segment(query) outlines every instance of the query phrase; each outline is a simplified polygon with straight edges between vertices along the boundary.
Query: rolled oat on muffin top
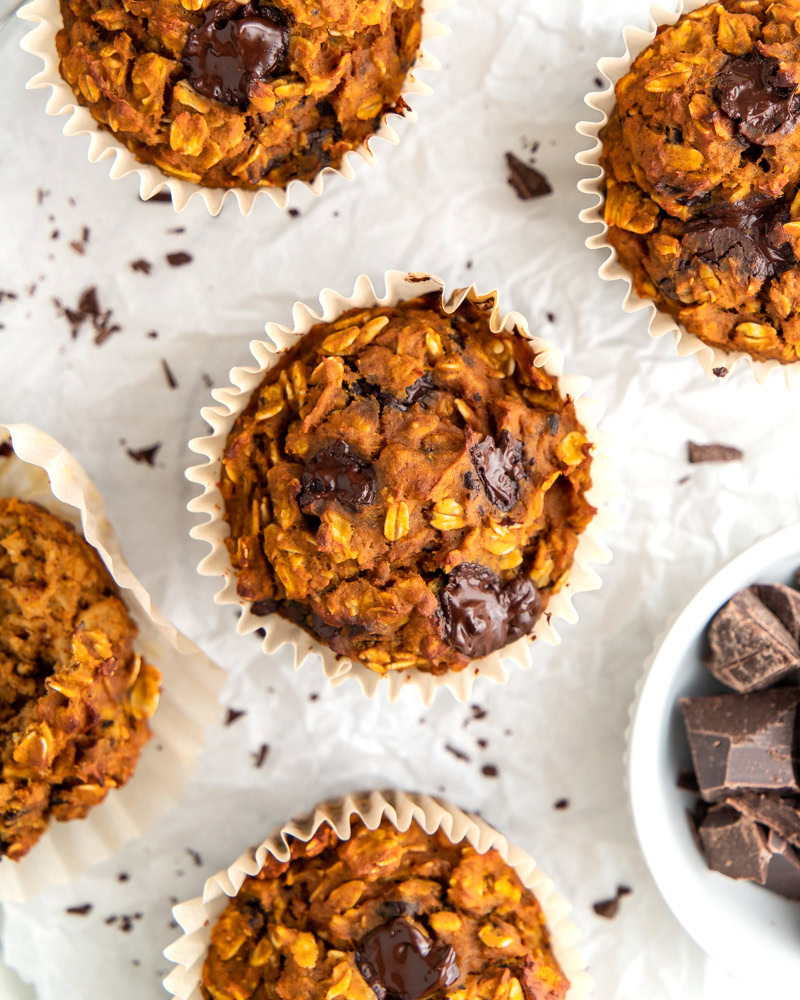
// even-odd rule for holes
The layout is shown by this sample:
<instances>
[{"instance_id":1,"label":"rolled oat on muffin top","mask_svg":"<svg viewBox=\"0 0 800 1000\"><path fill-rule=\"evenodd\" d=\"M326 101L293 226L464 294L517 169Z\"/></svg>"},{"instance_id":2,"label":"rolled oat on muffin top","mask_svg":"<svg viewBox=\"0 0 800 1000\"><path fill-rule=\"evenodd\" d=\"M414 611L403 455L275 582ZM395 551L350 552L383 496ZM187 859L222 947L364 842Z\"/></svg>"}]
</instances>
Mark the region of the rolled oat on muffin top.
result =
<instances>
[{"instance_id":1,"label":"rolled oat on muffin top","mask_svg":"<svg viewBox=\"0 0 800 1000\"><path fill-rule=\"evenodd\" d=\"M608 236L624 267L633 273L635 291L678 319L686 329L714 348L790 363L800 357L800 128L800 0L721 0L684 15L674 26L664 26L616 86L617 105L601 134L606 182L605 218L610 228Z\"/></svg>"},{"instance_id":2,"label":"rolled oat on muffin top","mask_svg":"<svg viewBox=\"0 0 800 1000\"><path fill-rule=\"evenodd\" d=\"M226 539L240 594L258 616L278 611L342 654L378 673L414 668L436 674L458 670L532 632L550 597L566 583L580 534L596 513L585 497L591 485L592 449L570 398L560 395L558 379L537 368L533 345L517 331L493 333L488 322L491 303L463 303L453 314L444 311L440 292L399 304L348 312L335 322L316 325L270 370L227 436L220 485L231 535Z\"/></svg>"},{"instance_id":3,"label":"rolled oat on muffin top","mask_svg":"<svg viewBox=\"0 0 800 1000\"><path fill-rule=\"evenodd\" d=\"M154 164L168 174L203 186L229 188L285 187L292 179L310 181L325 167L338 167L347 151L357 148L376 130L382 116L399 105L403 83L416 58L421 36L422 0L273 0L269 3L220 0L60 0L64 24L56 39L62 75L95 119L112 131L141 161Z\"/></svg>"},{"instance_id":4,"label":"rolled oat on muffin top","mask_svg":"<svg viewBox=\"0 0 800 1000\"><path fill-rule=\"evenodd\" d=\"M540 904L495 849L480 855L466 843L454 844L440 831L429 836L416 822L402 833L385 820L373 831L358 820L348 840L340 840L329 826L323 825L309 842L291 839L291 861L282 862L270 855L260 873L248 878L214 924L202 975L202 995L210 1000L258 1000L274 997L298 1000L562 1000L571 986L554 957Z\"/></svg>"},{"instance_id":5,"label":"rolled oat on muffin top","mask_svg":"<svg viewBox=\"0 0 800 1000\"><path fill-rule=\"evenodd\" d=\"M82 818L113 789L129 781L151 732L147 721L158 705L161 673L133 650L138 630L97 552L64 521L35 504L8 497L0 500L0 855L17 861L31 849L53 820L64 821Z\"/></svg>"}]
</instances>

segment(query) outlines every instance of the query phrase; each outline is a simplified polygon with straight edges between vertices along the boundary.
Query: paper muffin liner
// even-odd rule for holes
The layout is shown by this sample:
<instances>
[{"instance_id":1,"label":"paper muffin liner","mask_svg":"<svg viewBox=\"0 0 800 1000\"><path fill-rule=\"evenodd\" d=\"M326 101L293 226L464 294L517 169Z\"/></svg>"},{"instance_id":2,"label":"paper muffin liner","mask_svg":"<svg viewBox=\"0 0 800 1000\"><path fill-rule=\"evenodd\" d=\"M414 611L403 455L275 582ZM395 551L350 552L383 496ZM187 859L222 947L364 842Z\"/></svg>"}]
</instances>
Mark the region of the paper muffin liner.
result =
<instances>
[{"instance_id":1,"label":"paper muffin liner","mask_svg":"<svg viewBox=\"0 0 800 1000\"><path fill-rule=\"evenodd\" d=\"M233 368L230 373L231 385L211 391L219 405L202 408L202 415L212 428L211 435L193 439L188 446L207 460L186 470L187 479L202 486L203 494L188 503L189 512L206 515L206 521L192 529L191 537L207 542L212 550L197 566L201 575L222 577L223 585L215 596L216 603L241 607L237 630L242 635L265 628L264 651L270 654L286 643L293 647L295 667L299 669L312 652L322 657L325 674L334 687L352 677L359 682L366 697L374 696L382 684L392 702L408 684L417 688L425 704L430 704L438 688L448 688L459 701L466 701L478 676L504 684L508 677L503 660L524 668L532 666L531 638L526 636L463 669L437 676L421 670L390 671L384 678L366 667L338 655L297 626L275 614L260 618L251 613L251 603L238 596L236 576L224 541L230 532L224 518L225 504L218 486L221 473L221 460L229 432L267 371L280 361L282 353L319 322L333 322L350 309L389 306L432 292L440 292L445 303L444 281L432 275L390 271L385 274L386 295L380 296L365 274L359 277L349 298L327 288L320 293L321 313L297 302L293 308L293 327L268 322L265 329L270 341L254 340L249 344L257 366ZM536 364L549 375L558 377L562 395L574 399L577 415L594 447L592 486L586 496L598 513L580 537L569 578L560 592L552 596L531 637L556 646L560 640L552 620L559 618L571 624L579 620L572 601L575 594L600 588L601 580L589 563L607 563L612 556L601 538L611 519L606 503L618 492L610 477L610 462L605 438L596 427L604 406L584 396L591 382L587 377L563 376L563 354L552 342L531 335L525 318L517 312L502 315L496 290L481 296L474 286L456 291L444 307L451 314L465 301L493 304L489 322L493 332L518 330L537 351Z\"/></svg>"},{"instance_id":2,"label":"paper muffin liner","mask_svg":"<svg viewBox=\"0 0 800 1000\"><path fill-rule=\"evenodd\" d=\"M0 862L0 901L23 902L45 888L68 881L114 854L124 843L144 833L165 810L179 801L184 785L203 746L206 731L221 714L219 695L225 674L154 608L151 598L124 561L116 535L107 518L103 500L80 465L57 441L28 424L0 424L0 442L11 440L14 454L0 460L0 497L14 496L39 504L70 523L95 548L119 588L125 604L140 630L134 647L163 672L163 684L159 705L150 723L153 734L142 753L134 775L124 787L112 790L101 804L92 808L85 819L51 823L43 837L18 863L4 857Z\"/></svg>"},{"instance_id":3,"label":"paper muffin liner","mask_svg":"<svg viewBox=\"0 0 800 1000\"><path fill-rule=\"evenodd\" d=\"M599 133L609 120L616 104L615 89L617 82L628 72L637 56L653 42L660 27L674 24L683 15L707 5L710 0L678 0L677 10L670 11L657 4L650 5L650 29L646 31L630 25L622 29L626 50L624 56L601 58L597 64L598 71L610 85L606 90L588 93L584 99L587 106L603 115L599 121L582 121L576 127L579 134L595 141L593 147L576 155L576 161L583 167L596 168L594 175L580 180L578 187L580 192L594 196L596 204L581 211L579 220L593 226L601 225L603 229L585 240L589 249L610 251L598 271L604 281L623 280L628 286L622 309L628 313L648 310L648 332L654 340L673 332L678 356L693 355L711 381L725 380L740 364L749 365L757 384L764 384L775 368L782 369L786 387L795 390L800 384L800 361L784 364L776 360L757 360L745 351L726 352L706 344L689 331L667 312L659 309L651 299L641 297L634 291L633 276L619 262L617 251L607 241L608 226L603 217L605 172L600 163L602 144Z\"/></svg>"},{"instance_id":4,"label":"paper muffin liner","mask_svg":"<svg viewBox=\"0 0 800 1000\"><path fill-rule=\"evenodd\" d=\"M526 852L515 846L478 816L468 813L430 796L393 791L353 794L321 804L310 814L287 824L261 842L255 850L246 851L229 867L206 880L202 896L176 905L172 914L185 933L164 950L164 956L176 966L163 981L166 992L183 1000L203 1000L200 988L202 969L209 946L212 927L231 897L238 893L246 877L259 874L270 854L282 862L290 858L289 836L307 842L323 824L328 824L343 841L350 838L353 819L361 819L369 829L376 829L384 818L403 833L416 821L429 835L441 830L452 843L457 844L465 840L480 854L495 848L502 858L517 874L525 887L533 892L542 909L555 957L571 984L566 1000L583 1000L593 992L594 983L586 971L586 963L576 946L581 933L569 917L571 906L557 894L553 883Z\"/></svg>"},{"instance_id":5,"label":"paper muffin liner","mask_svg":"<svg viewBox=\"0 0 800 1000\"><path fill-rule=\"evenodd\" d=\"M284 188L263 187L257 190L210 188L169 175L155 165L143 163L108 129L95 120L88 109L78 103L71 87L60 75L55 36L64 24L58 0L32 0L17 11L19 17L36 25L20 40L21 49L42 59L43 68L27 82L26 89L52 88L45 110L50 115L69 115L63 130L65 135L89 135L88 160L93 163L111 157L110 176L114 181L133 173L139 176L139 196L146 201L162 190L169 190L173 208L181 213L195 196L202 198L211 216L217 216L226 200L235 199L242 215L249 216L258 196L268 196L280 210L289 208L291 189L295 186L307 188L318 198L323 192L326 175L340 175L350 181L356 176L350 157L359 157L370 166L376 165L377 156L370 145L378 137L393 145L399 144L400 138L390 122L394 116L417 122L417 112L408 105L408 98L415 96L432 96L433 88L415 78L419 70L439 70L442 64L423 47L430 39L450 35L450 29L436 21L435 14L452 4L454 0L426 0L422 18L420 46L416 60L404 82L398 104L402 111L391 111L384 114L376 131L360 146L346 154L339 168L325 167L311 181L293 180Z\"/></svg>"}]
</instances>

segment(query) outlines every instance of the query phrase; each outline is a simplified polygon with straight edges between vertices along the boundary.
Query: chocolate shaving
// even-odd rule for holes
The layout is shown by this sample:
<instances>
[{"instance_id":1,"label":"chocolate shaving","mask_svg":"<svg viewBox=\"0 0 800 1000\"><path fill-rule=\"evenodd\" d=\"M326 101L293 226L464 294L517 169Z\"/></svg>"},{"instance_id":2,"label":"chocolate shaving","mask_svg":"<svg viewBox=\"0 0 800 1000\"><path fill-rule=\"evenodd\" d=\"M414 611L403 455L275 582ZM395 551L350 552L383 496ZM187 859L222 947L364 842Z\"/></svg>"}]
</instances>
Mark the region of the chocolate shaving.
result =
<instances>
[{"instance_id":1,"label":"chocolate shaving","mask_svg":"<svg viewBox=\"0 0 800 1000\"><path fill-rule=\"evenodd\" d=\"M462 761L469 762L471 759L469 755L453 746L449 744L445 744L445 749L455 757Z\"/></svg>"},{"instance_id":2,"label":"chocolate shaving","mask_svg":"<svg viewBox=\"0 0 800 1000\"><path fill-rule=\"evenodd\" d=\"M612 898L600 901L593 904L593 909L597 915L607 919L612 919L618 914L620 900L625 896L630 894L632 891L628 886L621 885L617 887L616 895Z\"/></svg>"},{"instance_id":3,"label":"chocolate shaving","mask_svg":"<svg viewBox=\"0 0 800 1000\"><path fill-rule=\"evenodd\" d=\"M72 915L85 916L91 913L94 904L88 903L78 905L66 908L66 913Z\"/></svg>"},{"instance_id":4,"label":"chocolate shaving","mask_svg":"<svg viewBox=\"0 0 800 1000\"><path fill-rule=\"evenodd\" d=\"M161 362L165 377L169 388L174 389L178 388L178 384L179 384L166 359L162 359Z\"/></svg>"},{"instance_id":5,"label":"chocolate shaving","mask_svg":"<svg viewBox=\"0 0 800 1000\"><path fill-rule=\"evenodd\" d=\"M229 726L238 719L246 714L246 710L240 710L229 708L227 711L223 725Z\"/></svg>"},{"instance_id":6,"label":"chocolate shaving","mask_svg":"<svg viewBox=\"0 0 800 1000\"><path fill-rule=\"evenodd\" d=\"M254 761L254 767L257 769L262 767L267 758L270 748L268 744L262 744L257 752L252 754Z\"/></svg>"},{"instance_id":7,"label":"chocolate shaving","mask_svg":"<svg viewBox=\"0 0 800 1000\"><path fill-rule=\"evenodd\" d=\"M54 304L61 315L68 320L71 326L71 338L76 339L85 322L90 322L95 332L94 343L98 346L102 344L112 335L121 330L120 325L111 322L112 313L111 309L103 311L99 303L96 287L92 286L83 291L75 308L66 307L57 297L53 299Z\"/></svg>"},{"instance_id":8,"label":"chocolate shaving","mask_svg":"<svg viewBox=\"0 0 800 1000\"><path fill-rule=\"evenodd\" d=\"M546 177L539 171L521 160L511 152L505 153L509 174L508 181L521 200L528 200L544 196L553 192L552 188Z\"/></svg>"},{"instance_id":9,"label":"chocolate shaving","mask_svg":"<svg viewBox=\"0 0 800 1000\"><path fill-rule=\"evenodd\" d=\"M162 446L161 442L148 447L139 449L134 449L128 448L127 453L133 460L139 463L143 462L151 467L155 466L157 453Z\"/></svg>"},{"instance_id":10,"label":"chocolate shaving","mask_svg":"<svg viewBox=\"0 0 800 1000\"><path fill-rule=\"evenodd\" d=\"M700 445L690 441L688 445L688 459L690 463L695 464L706 462L725 462L738 461L743 458L743 453L739 448L716 443L705 445Z\"/></svg>"}]
</instances>

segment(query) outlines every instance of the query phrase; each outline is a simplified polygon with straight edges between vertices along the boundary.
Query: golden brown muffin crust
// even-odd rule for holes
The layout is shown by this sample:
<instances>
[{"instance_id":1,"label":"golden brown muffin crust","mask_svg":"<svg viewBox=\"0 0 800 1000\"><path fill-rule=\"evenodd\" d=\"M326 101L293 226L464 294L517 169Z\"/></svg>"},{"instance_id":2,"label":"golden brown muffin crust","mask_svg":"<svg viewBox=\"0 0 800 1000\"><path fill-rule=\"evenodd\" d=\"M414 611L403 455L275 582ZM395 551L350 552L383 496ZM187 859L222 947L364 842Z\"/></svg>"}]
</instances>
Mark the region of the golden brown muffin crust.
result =
<instances>
[{"instance_id":1,"label":"golden brown muffin crust","mask_svg":"<svg viewBox=\"0 0 800 1000\"><path fill-rule=\"evenodd\" d=\"M346 152L359 146L375 131L382 115L398 106L402 85L417 55L421 34L422 0L274 0L270 3L190 0L60 0L65 27L56 36L62 74L80 101L139 158L175 176L210 187L285 187L291 179L311 180L325 166L339 167Z\"/></svg>"},{"instance_id":2,"label":"golden brown muffin crust","mask_svg":"<svg viewBox=\"0 0 800 1000\"><path fill-rule=\"evenodd\" d=\"M114 787L124 785L132 775L142 749L151 734L147 721L158 703L160 672L135 653L132 646L138 631L97 553L66 523L37 505L8 497L0 500L0 853L18 861L44 833L50 821L81 818Z\"/></svg>"},{"instance_id":3,"label":"golden brown muffin crust","mask_svg":"<svg viewBox=\"0 0 800 1000\"><path fill-rule=\"evenodd\" d=\"M333 324L319 324L269 372L230 432L224 455L221 488L231 529L228 545L241 596L251 601L256 615L277 610L344 654L378 672L415 667L436 673L460 668L531 631L550 595L564 585L580 534L595 512L584 497L590 485L591 448L571 401L560 396L558 382L538 367L530 342L517 332L492 334L486 309L466 302L451 316L441 308L441 295L433 294L397 306L348 312Z\"/></svg>"},{"instance_id":4,"label":"golden brown muffin crust","mask_svg":"<svg viewBox=\"0 0 800 1000\"><path fill-rule=\"evenodd\" d=\"M722 0L684 16L673 26L664 27L616 86L617 106L602 133L602 164L607 173L605 217L610 228L608 239L633 277L636 291L674 316L692 333L713 347L786 363L797 361L800 350L800 200L797 195L800 178L800 1Z\"/></svg>"},{"instance_id":5,"label":"golden brown muffin crust","mask_svg":"<svg viewBox=\"0 0 800 1000\"><path fill-rule=\"evenodd\" d=\"M357 821L349 840L340 841L328 826L323 826L309 843L291 840L291 862L279 862L271 855L259 875L247 879L214 925L202 976L204 997L218 1000L374 1000L386 997L385 984L376 967L375 953L385 959L394 940L413 940L419 952L400 973L406 990L389 995L414 1000L565 1000L570 985L553 955L542 911L536 899L494 849L482 855L465 843L454 845L440 832L429 836L415 823L403 834L385 821L373 832Z\"/></svg>"}]
</instances>

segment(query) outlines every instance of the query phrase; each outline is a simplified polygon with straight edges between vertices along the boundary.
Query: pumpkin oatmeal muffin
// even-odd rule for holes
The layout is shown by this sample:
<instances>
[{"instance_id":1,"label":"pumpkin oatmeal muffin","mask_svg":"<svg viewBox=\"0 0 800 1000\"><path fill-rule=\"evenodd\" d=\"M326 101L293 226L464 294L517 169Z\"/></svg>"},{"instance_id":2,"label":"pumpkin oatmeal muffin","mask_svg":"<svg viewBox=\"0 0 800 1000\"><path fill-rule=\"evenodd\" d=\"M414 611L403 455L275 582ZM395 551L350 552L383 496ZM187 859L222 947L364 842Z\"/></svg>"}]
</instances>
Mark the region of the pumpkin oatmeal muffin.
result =
<instances>
[{"instance_id":1,"label":"pumpkin oatmeal muffin","mask_svg":"<svg viewBox=\"0 0 800 1000\"><path fill-rule=\"evenodd\" d=\"M246 879L213 928L202 976L202 996L216 1000L244 1000L276 997L294 1000L446 1000L564 1000L570 987L552 952L544 917L536 899L494 849L482 855L465 843L453 845L441 831L429 836L415 823L403 834L386 821L372 832L358 820L350 839L341 842L329 826L322 826L308 843L292 839L290 861L280 862L270 854L260 874Z\"/></svg>"},{"instance_id":2,"label":"pumpkin oatmeal muffin","mask_svg":"<svg viewBox=\"0 0 800 1000\"><path fill-rule=\"evenodd\" d=\"M150 735L148 721L158 703L160 673L132 650L137 630L98 554L68 524L37 505L8 497L0 500L0 855L19 861L41 837L52 820L64 821L81 818L113 788L123 785L132 777L141 751Z\"/></svg>"},{"instance_id":3,"label":"pumpkin oatmeal muffin","mask_svg":"<svg viewBox=\"0 0 800 1000\"><path fill-rule=\"evenodd\" d=\"M616 109L601 134L606 182L605 218L610 228L608 237L624 267L632 273L637 294L650 298L705 343L724 351L743 351L758 359L792 363L800 356L800 200L798 189L800 174L800 0L720 0L684 16L673 26L665 26L616 86Z\"/></svg>"},{"instance_id":4,"label":"pumpkin oatmeal muffin","mask_svg":"<svg viewBox=\"0 0 800 1000\"><path fill-rule=\"evenodd\" d=\"M518 332L493 334L488 320L493 302L465 303L452 315L445 312L438 292L397 305L349 312L332 324L317 324L269 371L230 431L223 457L221 487L230 534L227 542L240 596L249 601L256 616L276 611L311 632L337 652L379 673L412 668L439 674L458 669L532 632L551 595L561 588L568 576L578 538L596 511L585 498L591 483L592 449L570 398L560 395L558 380L536 367L532 344Z\"/></svg>"},{"instance_id":5,"label":"pumpkin oatmeal muffin","mask_svg":"<svg viewBox=\"0 0 800 1000\"><path fill-rule=\"evenodd\" d=\"M361 145L376 129L384 114L401 106L401 88L417 54L421 36L422 0L186 0L60 0L64 26L57 37L61 74L96 120L108 128L143 162L152 163L170 175L209 187L230 188L285 187L292 179L311 180L325 167L339 167L345 153Z\"/></svg>"}]
</instances>

